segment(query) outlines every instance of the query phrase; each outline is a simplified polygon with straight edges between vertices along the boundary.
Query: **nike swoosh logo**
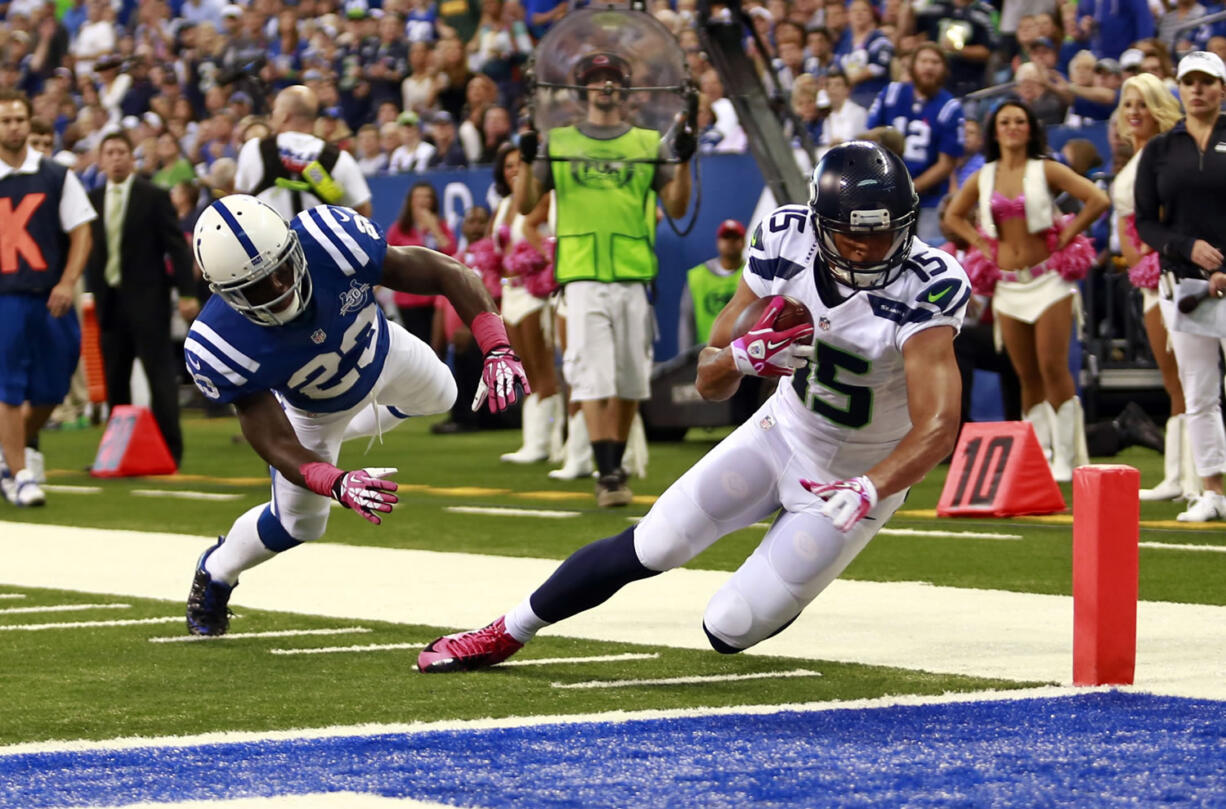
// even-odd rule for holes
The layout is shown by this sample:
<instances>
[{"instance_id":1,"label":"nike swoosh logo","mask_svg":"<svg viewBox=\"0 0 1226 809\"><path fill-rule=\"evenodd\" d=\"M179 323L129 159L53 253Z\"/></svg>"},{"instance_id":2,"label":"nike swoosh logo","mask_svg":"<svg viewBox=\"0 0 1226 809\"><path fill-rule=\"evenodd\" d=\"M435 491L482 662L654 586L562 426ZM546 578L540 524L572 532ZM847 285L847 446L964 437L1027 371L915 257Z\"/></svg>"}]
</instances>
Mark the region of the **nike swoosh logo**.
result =
<instances>
[{"instance_id":1,"label":"nike swoosh logo","mask_svg":"<svg viewBox=\"0 0 1226 809\"><path fill-rule=\"evenodd\" d=\"M767 346L769 350L773 351L786 345L791 341L788 340L784 340L778 342L768 341Z\"/></svg>"},{"instance_id":2,"label":"nike swoosh logo","mask_svg":"<svg viewBox=\"0 0 1226 809\"><path fill-rule=\"evenodd\" d=\"M929 303L935 303L938 301L951 291L952 287L947 287L939 293L935 294L929 293L927 299Z\"/></svg>"}]
</instances>

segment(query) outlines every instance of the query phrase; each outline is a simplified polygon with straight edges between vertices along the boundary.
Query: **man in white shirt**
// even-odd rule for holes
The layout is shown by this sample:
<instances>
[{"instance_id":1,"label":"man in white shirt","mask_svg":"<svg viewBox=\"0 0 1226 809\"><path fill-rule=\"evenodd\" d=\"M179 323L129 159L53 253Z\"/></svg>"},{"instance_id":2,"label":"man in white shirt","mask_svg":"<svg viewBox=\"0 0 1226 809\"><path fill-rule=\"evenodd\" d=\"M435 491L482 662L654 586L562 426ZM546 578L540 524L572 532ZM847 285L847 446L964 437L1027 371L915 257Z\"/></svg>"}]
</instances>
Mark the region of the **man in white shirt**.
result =
<instances>
[{"instance_id":1,"label":"man in white shirt","mask_svg":"<svg viewBox=\"0 0 1226 809\"><path fill-rule=\"evenodd\" d=\"M248 140L243 146L237 159L236 188L240 193L248 193L267 203L288 220L303 210L325 203L349 207L368 217L371 213L371 192L354 157L312 134L318 113L318 101L313 91L298 84L281 91L274 102L271 120L276 134L265 138Z\"/></svg>"},{"instance_id":2,"label":"man in white shirt","mask_svg":"<svg viewBox=\"0 0 1226 809\"><path fill-rule=\"evenodd\" d=\"M845 74L838 70L827 74L826 92L830 102L830 112L823 124L821 141L818 151L818 158L835 145L853 139L867 129L867 111L861 106L850 100L850 84Z\"/></svg>"},{"instance_id":3,"label":"man in white shirt","mask_svg":"<svg viewBox=\"0 0 1226 809\"><path fill-rule=\"evenodd\" d=\"M407 111L398 116L397 123L402 143L392 152L388 162L387 170L390 174L426 171L431 159L437 151L435 147L422 139L419 117L415 112Z\"/></svg>"}]
</instances>

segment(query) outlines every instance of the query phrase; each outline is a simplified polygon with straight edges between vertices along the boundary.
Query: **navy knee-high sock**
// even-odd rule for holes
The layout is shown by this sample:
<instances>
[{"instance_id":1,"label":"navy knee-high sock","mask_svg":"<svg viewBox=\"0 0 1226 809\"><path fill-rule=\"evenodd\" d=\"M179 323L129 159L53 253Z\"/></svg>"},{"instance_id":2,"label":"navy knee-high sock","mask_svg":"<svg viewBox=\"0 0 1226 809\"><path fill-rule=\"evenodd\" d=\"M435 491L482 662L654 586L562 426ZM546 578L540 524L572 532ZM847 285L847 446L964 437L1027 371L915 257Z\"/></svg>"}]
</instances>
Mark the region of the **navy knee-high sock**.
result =
<instances>
[{"instance_id":1,"label":"navy knee-high sock","mask_svg":"<svg viewBox=\"0 0 1226 809\"><path fill-rule=\"evenodd\" d=\"M550 623L557 622L603 603L627 583L656 575L660 572L645 567L639 560L634 549L634 526L617 535L593 542L575 551L530 597L530 606L538 617Z\"/></svg>"}]
</instances>

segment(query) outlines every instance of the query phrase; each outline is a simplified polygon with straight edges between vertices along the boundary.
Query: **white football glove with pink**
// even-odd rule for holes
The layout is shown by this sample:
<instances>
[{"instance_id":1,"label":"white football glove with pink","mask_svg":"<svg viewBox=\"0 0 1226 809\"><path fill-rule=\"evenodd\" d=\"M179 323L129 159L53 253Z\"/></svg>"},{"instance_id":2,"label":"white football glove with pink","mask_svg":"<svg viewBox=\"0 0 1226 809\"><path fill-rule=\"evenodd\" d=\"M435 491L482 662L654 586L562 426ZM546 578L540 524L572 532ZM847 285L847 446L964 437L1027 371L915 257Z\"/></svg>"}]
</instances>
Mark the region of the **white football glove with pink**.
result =
<instances>
[{"instance_id":1,"label":"white football glove with pink","mask_svg":"<svg viewBox=\"0 0 1226 809\"><path fill-rule=\"evenodd\" d=\"M776 295L772 297L759 319L748 332L732 341L729 346L736 367L742 374L763 377L777 377L788 376L804 366L813 356L813 345L804 343L814 334L813 325L804 324L782 331L775 329L775 321L786 304L784 297Z\"/></svg>"},{"instance_id":2,"label":"white football glove with pink","mask_svg":"<svg viewBox=\"0 0 1226 809\"><path fill-rule=\"evenodd\" d=\"M865 474L856 478L825 483L803 479L799 480L802 486L825 502L819 513L831 519L837 529L842 532L847 532L873 509L879 500L874 484Z\"/></svg>"},{"instance_id":3,"label":"white football glove with pink","mask_svg":"<svg viewBox=\"0 0 1226 809\"><path fill-rule=\"evenodd\" d=\"M394 493L398 488L398 483L381 478L396 472L396 468L370 468L346 472L328 463L318 462L303 465L300 470L309 489L319 495L332 498L374 524L381 524L381 519L376 512L390 513L399 499Z\"/></svg>"}]
</instances>

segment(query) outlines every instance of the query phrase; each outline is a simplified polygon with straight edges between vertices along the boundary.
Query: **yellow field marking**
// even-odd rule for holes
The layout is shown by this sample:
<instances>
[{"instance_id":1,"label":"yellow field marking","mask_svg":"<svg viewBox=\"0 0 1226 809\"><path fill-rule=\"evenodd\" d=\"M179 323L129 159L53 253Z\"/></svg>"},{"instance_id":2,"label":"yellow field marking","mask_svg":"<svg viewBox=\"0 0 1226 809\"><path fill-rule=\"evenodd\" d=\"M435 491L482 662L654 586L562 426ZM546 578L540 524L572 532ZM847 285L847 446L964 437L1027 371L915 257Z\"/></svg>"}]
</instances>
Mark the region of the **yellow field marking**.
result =
<instances>
[{"instance_id":1,"label":"yellow field marking","mask_svg":"<svg viewBox=\"0 0 1226 809\"><path fill-rule=\"evenodd\" d=\"M1221 524L1217 522L1201 523L1190 523L1173 520L1140 520L1140 528L1190 530L1221 530ZM1073 525L1072 513L1066 514L1019 516L1004 518L993 518L988 515L972 517L976 519L998 519L1039 524L1064 525ZM941 518L934 509L897 510L895 516L902 518L923 519L945 519L956 520L960 518Z\"/></svg>"},{"instance_id":2,"label":"yellow field marking","mask_svg":"<svg viewBox=\"0 0 1226 809\"><path fill-rule=\"evenodd\" d=\"M592 500L594 495L587 493L568 491L528 491L515 493L518 496L526 499L550 501L587 500Z\"/></svg>"},{"instance_id":3,"label":"yellow field marking","mask_svg":"<svg viewBox=\"0 0 1226 809\"><path fill-rule=\"evenodd\" d=\"M689 676L653 679L597 680L572 683L551 682L551 687L558 689L598 689L623 687L680 685L765 679L805 677L822 677L820 672L802 669L788 671L756 673L733 675Z\"/></svg>"}]
</instances>

